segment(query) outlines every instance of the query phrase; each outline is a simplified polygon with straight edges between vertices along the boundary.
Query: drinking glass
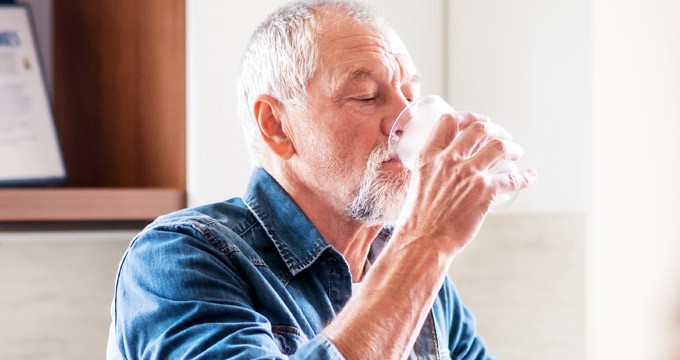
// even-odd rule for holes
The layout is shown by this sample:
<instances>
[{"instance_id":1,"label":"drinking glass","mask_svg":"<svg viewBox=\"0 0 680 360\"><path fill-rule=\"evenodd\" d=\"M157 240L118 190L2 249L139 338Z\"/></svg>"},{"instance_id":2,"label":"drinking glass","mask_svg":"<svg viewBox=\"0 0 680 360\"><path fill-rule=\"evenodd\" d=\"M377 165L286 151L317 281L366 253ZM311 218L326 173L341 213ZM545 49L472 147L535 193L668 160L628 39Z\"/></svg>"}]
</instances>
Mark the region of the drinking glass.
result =
<instances>
[{"instance_id":1,"label":"drinking glass","mask_svg":"<svg viewBox=\"0 0 680 360\"><path fill-rule=\"evenodd\" d=\"M447 102L437 95L431 95L413 102L400 113L392 127L390 133L388 145L391 151L395 151L403 165L414 171L420 153L443 114L452 114L456 112ZM518 191L498 194L494 200L490 210L496 212L508 208L514 201L518 195ZM509 160L500 160L488 171L493 174L516 173L520 171L514 162Z\"/></svg>"}]
</instances>

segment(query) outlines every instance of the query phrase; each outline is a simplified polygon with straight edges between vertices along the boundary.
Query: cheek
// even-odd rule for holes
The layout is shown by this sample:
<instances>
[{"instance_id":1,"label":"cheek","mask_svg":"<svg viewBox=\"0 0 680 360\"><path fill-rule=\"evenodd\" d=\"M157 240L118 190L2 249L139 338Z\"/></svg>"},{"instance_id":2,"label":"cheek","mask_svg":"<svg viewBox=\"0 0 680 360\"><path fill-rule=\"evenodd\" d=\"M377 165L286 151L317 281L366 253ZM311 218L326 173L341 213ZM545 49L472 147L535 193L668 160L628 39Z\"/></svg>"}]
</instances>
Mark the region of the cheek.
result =
<instances>
[{"instance_id":1,"label":"cheek","mask_svg":"<svg viewBox=\"0 0 680 360\"><path fill-rule=\"evenodd\" d=\"M344 145L347 141L342 139L346 136L340 132L345 131L341 128L332 128L319 123L315 124L309 123L304 123L299 126L296 132L295 144L298 155L306 162L312 164L316 164L315 167L325 167L338 162L339 158L346 156L342 150Z\"/></svg>"},{"instance_id":2,"label":"cheek","mask_svg":"<svg viewBox=\"0 0 680 360\"><path fill-rule=\"evenodd\" d=\"M345 143L355 144L355 148L363 144L358 150L363 149L367 146L371 149L375 146L376 138L380 133L380 125L383 114L377 106L363 106L359 105L346 108L346 116L342 119L335 122L332 131L338 135Z\"/></svg>"},{"instance_id":3,"label":"cheek","mask_svg":"<svg viewBox=\"0 0 680 360\"><path fill-rule=\"evenodd\" d=\"M310 121L305 124L307 128L304 132L306 148L309 156L315 157L320 161L331 161L336 162L336 166L343 168L347 171L360 167L362 172L369 155L379 142L380 130L380 116L375 106L365 107L357 106L343 108L340 114L336 113L338 109L329 109L324 113L315 113L316 122Z\"/></svg>"},{"instance_id":4,"label":"cheek","mask_svg":"<svg viewBox=\"0 0 680 360\"><path fill-rule=\"evenodd\" d=\"M367 141L366 137L362 135L358 128L352 130L345 128L329 133L330 136L319 139L314 148L308 149L311 162L316 162L316 167L322 169L326 174L334 177L339 180L352 181L363 174L369 154L372 150L372 143Z\"/></svg>"},{"instance_id":5,"label":"cheek","mask_svg":"<svg viewBox=\"0 0 680 360\"><path fill-rule=\"evenodd\" d=\"M341 129L337 129L336 146L338 152L342 152L348 161L351 161L363 167L369 155L376 145L376 133L374 128L365 124L354 126L347 126Z\"/></svg>"}]
</instances>

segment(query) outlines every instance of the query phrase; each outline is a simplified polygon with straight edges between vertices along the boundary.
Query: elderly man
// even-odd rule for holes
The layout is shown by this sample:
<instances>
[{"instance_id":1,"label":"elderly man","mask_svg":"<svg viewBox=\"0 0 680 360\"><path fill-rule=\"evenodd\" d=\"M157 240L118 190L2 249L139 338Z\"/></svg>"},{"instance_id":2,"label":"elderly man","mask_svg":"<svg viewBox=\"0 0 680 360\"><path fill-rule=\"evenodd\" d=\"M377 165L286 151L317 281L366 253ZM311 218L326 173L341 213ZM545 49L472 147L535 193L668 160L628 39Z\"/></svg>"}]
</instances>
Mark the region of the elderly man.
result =
<instances>
[{"instance_id":1,"label":"elderly man","mask_svg":"<svg viewBox=\"0 0 680 360\"><path fill-rule=\"evenodd\" d=\"M470 112L445 115L420 156L417 170L409 172L386 146L390 127L401 110L418 96L419 77L403 44L385 22L363 5L335 1L290 4L274 12L255 32L244 55L240 85L241 117L257 167L244 197L174 213L157 219L133 240L121 263L116 284L108 357L129 359L230 358L390 359L417 358L487 359L485 346L475 333L473 318L461 302L445 273L457 254L476 235L496 195L525 188L534 180L535 171L492 177L487 170L501 159L517 159L521 150L500 131L493 131L486 118Z\"/></svg>"}]
</instances>

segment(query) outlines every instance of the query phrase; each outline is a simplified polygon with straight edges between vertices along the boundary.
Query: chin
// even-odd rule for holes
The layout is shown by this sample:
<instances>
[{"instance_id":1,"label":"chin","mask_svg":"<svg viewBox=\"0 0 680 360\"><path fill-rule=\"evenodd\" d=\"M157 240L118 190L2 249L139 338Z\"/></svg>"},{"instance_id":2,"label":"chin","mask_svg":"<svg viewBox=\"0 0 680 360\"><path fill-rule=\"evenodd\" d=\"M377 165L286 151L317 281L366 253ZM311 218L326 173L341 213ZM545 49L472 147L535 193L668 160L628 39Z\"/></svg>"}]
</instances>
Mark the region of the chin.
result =
<instances>
[{"instance_id":1,"label":"chin","mask_svg":"<svg viewBox=\"0 0 680 360\"><path fill-rule=\"evenodd\" d=\"M365 180L355 194L353 199L347 208L351 218L361 222L368 227L389 225L394 223L398 217L405 200L409 182L410 172L401 166L399 170L391 171L382 168L373 175L375 176Z\"/></svg>"},{"instance_id":2,"label":"chin","mask_svg":"<svg viewBox=\"0 0 680 360\"><path fill-rule=\"evenodd\" d=\"M406 187L410 179L411 171L403 165L398 161L393 162L387 162L382 165L377 175L385 181L389 183L394 187L399 188Z\"/></svg>"}]
</instances>

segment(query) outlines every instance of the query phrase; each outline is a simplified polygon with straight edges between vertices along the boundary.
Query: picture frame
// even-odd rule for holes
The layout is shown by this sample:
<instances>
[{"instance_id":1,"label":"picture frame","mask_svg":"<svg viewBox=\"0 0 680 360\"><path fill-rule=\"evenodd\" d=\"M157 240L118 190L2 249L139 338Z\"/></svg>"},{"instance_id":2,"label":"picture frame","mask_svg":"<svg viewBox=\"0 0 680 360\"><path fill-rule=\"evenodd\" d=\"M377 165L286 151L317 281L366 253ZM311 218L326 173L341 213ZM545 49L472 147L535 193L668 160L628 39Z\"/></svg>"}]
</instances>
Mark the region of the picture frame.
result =
<instances>
[{"instance_id":1,"label":"picture frame","mask_svg":"<svg viewBox=\"0 0 680 360\"><path fill-rule=\"evenodd\" d=\"M67 176L56 127L42 59L39 51L33 19L30 7L25 4L0 3L0 186L10 186L40 184L51 184L63 182Z\"/></svg>"}]
</instances>

